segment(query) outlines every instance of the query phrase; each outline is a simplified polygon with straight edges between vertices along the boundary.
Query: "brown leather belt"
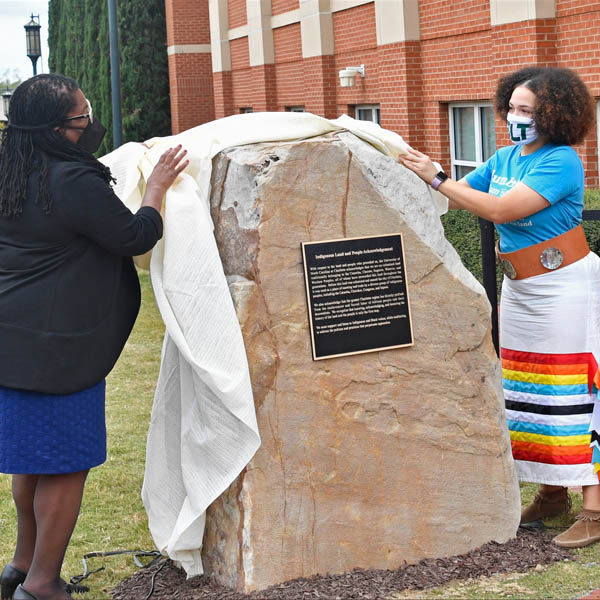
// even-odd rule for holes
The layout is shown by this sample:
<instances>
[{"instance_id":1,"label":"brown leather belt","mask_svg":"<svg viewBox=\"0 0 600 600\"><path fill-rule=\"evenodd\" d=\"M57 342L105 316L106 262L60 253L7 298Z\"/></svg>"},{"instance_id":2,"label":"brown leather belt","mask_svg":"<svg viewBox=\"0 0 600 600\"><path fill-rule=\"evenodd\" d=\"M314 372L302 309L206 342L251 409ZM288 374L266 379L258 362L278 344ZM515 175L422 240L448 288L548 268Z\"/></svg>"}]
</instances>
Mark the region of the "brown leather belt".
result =
<instances>
[{"instance_id":1,"label":"brown leather belt","mask_svg":"<svg viewBox=\"0 0 600 600\"><path fill-rule=\"evenodd\" d=\"M564 267L577 261L586 256L590 251L581 223L574 228L554 238L516 251L505 253L500 252L498 242L496 246L496 254L501 267L509 279L523 279L555 270Z\"/></svg>"}]
</instances>

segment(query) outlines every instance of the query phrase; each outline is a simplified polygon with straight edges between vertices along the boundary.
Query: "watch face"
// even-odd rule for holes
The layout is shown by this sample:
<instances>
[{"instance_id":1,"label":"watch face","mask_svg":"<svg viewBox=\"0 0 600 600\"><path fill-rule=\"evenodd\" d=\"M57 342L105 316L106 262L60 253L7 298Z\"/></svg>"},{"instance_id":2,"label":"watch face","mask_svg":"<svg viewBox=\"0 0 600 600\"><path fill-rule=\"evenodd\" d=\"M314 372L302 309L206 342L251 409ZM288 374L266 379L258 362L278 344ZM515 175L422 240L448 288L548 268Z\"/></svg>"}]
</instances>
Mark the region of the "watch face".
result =
<instances>
[{"instance_id":1,"label":"watch face","mask_svg":"<svg viewBox=\"0 0 600 600\"><path fill-rule=\"evenodd\" d=\"M448 175L445 173L441 171L439 172L438 172L436 176L440 181L440 183L448 179Z\"/></svg>"}]
</instances>

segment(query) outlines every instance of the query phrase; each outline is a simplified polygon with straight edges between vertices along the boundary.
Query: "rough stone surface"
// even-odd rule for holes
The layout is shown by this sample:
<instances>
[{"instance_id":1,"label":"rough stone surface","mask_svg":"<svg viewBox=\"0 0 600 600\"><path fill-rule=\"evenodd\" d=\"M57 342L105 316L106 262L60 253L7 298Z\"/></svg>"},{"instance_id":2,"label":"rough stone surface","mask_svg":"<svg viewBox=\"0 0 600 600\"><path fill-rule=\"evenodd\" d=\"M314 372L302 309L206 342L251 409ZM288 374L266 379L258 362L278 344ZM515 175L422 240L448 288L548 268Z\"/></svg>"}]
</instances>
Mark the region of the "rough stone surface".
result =
<instances>
[{"instance_id":1,"label":"rough stone surface","mask_svg":"<svg viewBox=\"0 0 600 600\"><path fill-rule=\"evenodd\" d=\"M211 204L216 236L246 345L262 442L260 450L238 479L208 510L203 556L206 573L224 585L247 592L299 577L351 571L355 568L395 569L404 563L465 553L491 540L502 543L516 535L520 504L503 409L500 368L490 336L490 307L482 288L467 271L446 239L425 185L406 169L346 132L292 143L262 144L228 149L214 159ZM312 360L300 242L399 232L403 234L414 338L412 347L318 361Z\"/></svg>"}]
</instances>

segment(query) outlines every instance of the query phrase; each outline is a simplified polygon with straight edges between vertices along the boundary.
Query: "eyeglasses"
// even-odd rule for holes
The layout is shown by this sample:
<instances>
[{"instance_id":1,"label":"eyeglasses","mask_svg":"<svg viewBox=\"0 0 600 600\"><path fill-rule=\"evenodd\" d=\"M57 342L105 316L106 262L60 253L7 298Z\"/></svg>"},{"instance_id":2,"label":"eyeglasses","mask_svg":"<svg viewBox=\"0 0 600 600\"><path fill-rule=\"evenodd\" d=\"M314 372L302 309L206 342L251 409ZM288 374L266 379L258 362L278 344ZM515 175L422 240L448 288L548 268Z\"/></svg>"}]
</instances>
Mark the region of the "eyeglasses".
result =
<instances>
[{"instance_id":1,"label":"eyeglasses","mask_svg":"<svg viewBox=\"0 0 600 600\"><path fill-rule=\"evenodd\" d=\"M93 121L93 113L91 103L86 99L89 108L89 112L88 113L75 116L66 118L64 120L65 122L84 118L87 118L91 124Z\"/></svg>"},{"instance_id":2,"label":"eyeglasses","mask_svg":"<svg viewBox=\"0 0 600 600\"><path fill-rule=\"evenodd\" d=\"M79 119L86 118L90 120L90 123L93 119L92 115L91 113L88 113L84 114L67 118L64 119L65 122Z\"/></svg>"}]
</instances>

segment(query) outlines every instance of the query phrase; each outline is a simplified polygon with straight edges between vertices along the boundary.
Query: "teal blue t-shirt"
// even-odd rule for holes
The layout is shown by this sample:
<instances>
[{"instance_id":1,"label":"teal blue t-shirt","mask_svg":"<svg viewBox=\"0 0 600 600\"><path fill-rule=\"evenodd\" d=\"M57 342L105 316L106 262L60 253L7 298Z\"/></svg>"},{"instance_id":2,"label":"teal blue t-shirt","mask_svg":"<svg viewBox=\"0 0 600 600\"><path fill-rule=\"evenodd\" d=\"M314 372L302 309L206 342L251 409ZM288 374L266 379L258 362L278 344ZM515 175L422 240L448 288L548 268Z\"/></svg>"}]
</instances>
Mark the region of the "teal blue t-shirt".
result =
<instances>
[{"instance_id":1,"label":"teal blue t-shirt","mask_svg":"<svg viewBox=\"0 0 600 600\"><path fill-rule=\"evenodd\" d=\"M490 159L473 171L466 175L466 180L472 188L500 197L513 188L517 183L522 182L545 198L551 205L527 217L508 223L495 225L500 235L500 251L511 252L555 237L577 226L582 221L584 182L584 172L582 163L576 152L570 146L546 145L525 157L520 154L521 147L516 145L499 149Z\"/></svg>"}]
</instances>

